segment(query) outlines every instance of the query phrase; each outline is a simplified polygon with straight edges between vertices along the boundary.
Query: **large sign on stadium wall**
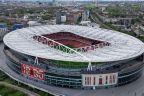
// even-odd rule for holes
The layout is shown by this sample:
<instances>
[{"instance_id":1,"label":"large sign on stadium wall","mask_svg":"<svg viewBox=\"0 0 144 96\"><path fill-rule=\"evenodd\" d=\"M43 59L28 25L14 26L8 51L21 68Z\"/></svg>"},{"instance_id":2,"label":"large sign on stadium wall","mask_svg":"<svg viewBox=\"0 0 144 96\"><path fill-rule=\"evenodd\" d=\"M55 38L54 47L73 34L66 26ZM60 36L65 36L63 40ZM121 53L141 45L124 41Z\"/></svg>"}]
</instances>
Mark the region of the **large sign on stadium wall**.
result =
<instances>
[{"instance_id":1,"label":"large sign on stadium wall","mask_svg":"<svg viewBox=\"0 0 144 96\"><path fill-rule=\"evenodd\" d=\"M30 77L33 78L41 80L45 80L45 70L35 67L31 66L27 64L21 64L21 70L22 74Z\"/></svg>"},{"instance_id":2,"label":"large sign on stadium wall","mask_svg":"<svg viewBox=\"0 0 144 96\"><path fill-rule=\"evenodd\" d=\"M104 86L113 85L117 84L118 80L118 73L110 73L108 74L82 74L82 85L85 86Z\"/></svg>"}]
</instances>

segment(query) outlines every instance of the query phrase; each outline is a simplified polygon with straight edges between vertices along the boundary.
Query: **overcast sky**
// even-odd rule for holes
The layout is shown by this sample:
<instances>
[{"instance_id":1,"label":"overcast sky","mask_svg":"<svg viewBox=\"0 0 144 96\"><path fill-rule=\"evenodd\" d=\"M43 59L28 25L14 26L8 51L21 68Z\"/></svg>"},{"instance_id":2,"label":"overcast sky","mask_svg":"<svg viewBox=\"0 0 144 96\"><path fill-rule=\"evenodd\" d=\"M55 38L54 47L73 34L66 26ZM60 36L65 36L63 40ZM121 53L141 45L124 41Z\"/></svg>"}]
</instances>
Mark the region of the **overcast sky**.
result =
<instances>
[{"instance_id":1,"label":"overcast sky","mask_svg":"<svg viewBox=\"0 0 144 96\"><path fill-rule=\"evenodd\" d=\"M98 0L101 1L144 1L144 0ZM51 0L16 0L19 1L53 1ZM95 1L93 0L72 0L75 1ZM73 1L71 0L55 0L58 1ZM0 1L1 1L2 0L0 0Z\"/></svg>"},{"instance_id":2,"label":"overcast sky","mask_svg":"<svg viewBox=\"0 0 144 96\"><path fill-rule=\"evenodd\" d=\"M97 0L100 1L144 1L144 0ZM29 0L32 1L53 1L51 0ZM73 0L76 1L95 1L93 0ZM74 1L72 0L55 0L58 1ZM29 1L27 0L16 0L19 1ZM5 0L0 0L0 1L4 1Z\"/></svg>"}]
</instances>

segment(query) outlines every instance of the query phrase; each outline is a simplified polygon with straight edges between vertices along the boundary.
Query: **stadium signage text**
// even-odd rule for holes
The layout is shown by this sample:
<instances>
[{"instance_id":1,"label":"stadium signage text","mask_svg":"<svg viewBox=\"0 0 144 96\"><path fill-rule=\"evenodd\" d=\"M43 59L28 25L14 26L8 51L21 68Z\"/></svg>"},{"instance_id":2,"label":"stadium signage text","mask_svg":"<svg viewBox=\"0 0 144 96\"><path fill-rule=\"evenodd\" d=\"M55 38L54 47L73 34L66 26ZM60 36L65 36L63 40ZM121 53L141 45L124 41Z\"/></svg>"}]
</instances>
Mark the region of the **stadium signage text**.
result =
<instances>
[{"instance_id":1,"label":"stadium signage text","mask_svg":"<svg viewBox=\"0 0 144 96\"><path fill-rule=\"evenodd\" d=\"M32 78L35 78L41 80L45 80L45 76L44 78L45 74L45 70L35 67L25 64L21 64L21 70L23 75L26 75Z\"/></svg>"},{"instance_id":2,"label":"stadium signage text","mask_svg":"<svg viewBox=\"0 0 144 96\"><path fill-rule=\"evenodd\" d=\"M76 48L73 49L79 52L86 52L90 50L94 50L98 48L102 48L106 46L110 46L111 44L107 42L101 42L101 43L93 45L87 46ZM51 47L57 46L59 46L55 48L60 48L61 45L59 43L55 42L48 38L41 36L34 36L33 39L39 41L37 42L42 42L40 43L45 44ZM67 53L69 53L68 51Z\"/></svg>"}]
</instances>

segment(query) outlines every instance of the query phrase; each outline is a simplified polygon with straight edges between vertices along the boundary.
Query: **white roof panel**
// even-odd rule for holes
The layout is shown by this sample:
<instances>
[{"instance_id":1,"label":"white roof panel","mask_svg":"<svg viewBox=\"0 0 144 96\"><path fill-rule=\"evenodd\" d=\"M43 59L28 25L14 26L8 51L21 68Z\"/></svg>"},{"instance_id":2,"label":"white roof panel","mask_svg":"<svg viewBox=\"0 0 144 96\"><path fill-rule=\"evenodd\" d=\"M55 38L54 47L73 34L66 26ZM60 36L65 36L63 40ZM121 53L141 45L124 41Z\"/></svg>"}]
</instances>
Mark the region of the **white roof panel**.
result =
<instances>
[{"instance_id":1,"label":"white roof panel","mask_svg":"<svg viewBox=\"0 0 144 96\"><path fill-rule=\"evenodd\" d=\"M46 25L44 26L38 26L25 28L16 30L16 31L11 32L4 37L4 43L12 49L19 52L30 55L38 57L40 57L48 59L61 60L66 61L89 62L89 61L94 62L101 62L114 61L128 59L141 55L144 51L144 46L143 42L142 42L136 38L133 37L122 33L110 30L98 28L94 28L82 26L68 25ZM41 35L45 34L49 34L58 32L62 32L61 31L69 32L85 37L97 40L106 41L110 43L112 45L101 48L99 48L94 50L90 50L90 51L77 54L77 53L72 54L63 52L59 50L55 49L43 44L37 42L33 39L31 38L36 34Z\"/></svg>"}]
</instances>

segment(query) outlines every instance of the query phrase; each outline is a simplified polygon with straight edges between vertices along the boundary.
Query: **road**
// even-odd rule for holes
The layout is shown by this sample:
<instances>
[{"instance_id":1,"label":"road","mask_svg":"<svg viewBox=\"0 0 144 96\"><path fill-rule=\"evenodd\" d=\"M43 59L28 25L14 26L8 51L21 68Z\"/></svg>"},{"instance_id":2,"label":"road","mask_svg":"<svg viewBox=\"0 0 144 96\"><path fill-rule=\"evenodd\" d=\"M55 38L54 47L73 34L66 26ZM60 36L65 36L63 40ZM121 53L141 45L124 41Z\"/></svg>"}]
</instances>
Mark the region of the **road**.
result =
<instances>
[{"instance_id":1,"label":"road","mask_svg":"<svg viewBox=\"0 0 144 96\"><path fill-rule=\"evenodd\" d=\"M112 31L112 28L111 28L105 24L101 21L99 19L98 17L97 19L96 14L99 18L101 16L97 13L95 12L93 12L90 14L90 18L96 23L100 25L102 25L107 29L111 29Z\"/></svg>"},{"instance_id":2,"label":"road","mask_svg":"<svg viewBox=\"0 0 144 96\"><path fill-rule=\"evenodd\" d=\"M3 51L3 45L1 42L0 47L0 69L10 76L12 78L20 82L30 86L34 88L37 88L46 92L50 92L49 93L54 95L58 95L62 94L60 95L71 96L144 96L141 94L144 94L144 75L140 78L134 82L127 85L114 88L104 89L88 90L75 89L63 88L59 87L51 86L34 81L30 80L29 80L17 74L10 69L5 63L5 57Z\"/></svg>"}]
</instances>

